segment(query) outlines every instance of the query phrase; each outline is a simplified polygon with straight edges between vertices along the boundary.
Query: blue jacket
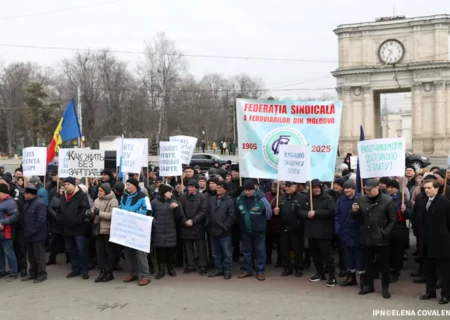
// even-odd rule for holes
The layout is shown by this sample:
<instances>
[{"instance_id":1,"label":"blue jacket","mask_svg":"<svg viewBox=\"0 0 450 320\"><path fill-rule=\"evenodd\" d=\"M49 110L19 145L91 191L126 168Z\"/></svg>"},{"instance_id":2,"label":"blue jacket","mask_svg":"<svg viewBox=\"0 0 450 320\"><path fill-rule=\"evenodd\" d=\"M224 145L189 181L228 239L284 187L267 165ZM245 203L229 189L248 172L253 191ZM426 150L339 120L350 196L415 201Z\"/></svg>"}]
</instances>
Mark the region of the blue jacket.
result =
<instances>
[{"instance_id":1,"label":"blue jacket","mask_svg":"<svg viewBox=\"0 0 450 320\"><path fill-rule=\"evenodd\" d=\"M359 234L360 222L352 216L352 206L355 201L355 198L358 198L362 195L356 193L355 197L351 199L344 195L343 195L338 199L336 204L335 221L335 229L336 233L347 247L357 247L360 245L359 238Z\"/></svg>"},{"instance_id":2,"label":"blue jacket","mask_svg":"<svg viewBox=\"0 0 450 320\"><path fill-rule=\"evenodd\" d=\"M4 231L0 231L0 240L9 239L13 239L13 235L14 229L13 225L19 220L19 214L18 207L15 200L11 196L7 196L3 201L0 201L0 224L4 227Z\"/></svg>"},{"instance_id":3,"label":"blue jacket","mask_svg":"<svg viewBox=\"0 0 450 320\"><path fill-rule=\"evenodd\" d=\"M49 202L49 198L47 190L46 190L42 184L38 184L40 185L37 185L38 192L37 193L37 197L41 198L46 206L48 206Z\"/></svg>"},{"instance_id":4,"label":"blue jacket","mask_svg":"<svg viewBox=\"0 0 450 320\"><path fill-rule=\"evenodd\" d=\"M130 194L126 192L124 193L120 202L120 209L144 215L147 215L147 211L151 211L151 208L148 208L148 201L146 201L146 197L144 193L138 191L138 192L135 193L131 195Z\"/></svg>"},{"instance_id":5,"label":"blue jacket","mask_svg":"<svg viewBox=\"0 0 450 320\"><path fill-rule=\"evenodd\" d=\"M44 202L44 200L37 196L33 200L25 201L24 208L24 237L26 242L36 242L45 241L47 238L47 207Z\"/></svg>"},{"instance_id":6,"label":"blue jacket","mask_svg":"<svg viewBox=\"0 0 450 320\"><path fill-rule=\"evenodd\" d=\"M271 220L272 212L271 206L263 194L260 192L255 191L254 195L251 197L246 197L245 194L241 194L236 201L238 210L240 214L240 224L242 232L257 233L265 233L267 226L267 220Z\"/></svg>"}]
</instances>

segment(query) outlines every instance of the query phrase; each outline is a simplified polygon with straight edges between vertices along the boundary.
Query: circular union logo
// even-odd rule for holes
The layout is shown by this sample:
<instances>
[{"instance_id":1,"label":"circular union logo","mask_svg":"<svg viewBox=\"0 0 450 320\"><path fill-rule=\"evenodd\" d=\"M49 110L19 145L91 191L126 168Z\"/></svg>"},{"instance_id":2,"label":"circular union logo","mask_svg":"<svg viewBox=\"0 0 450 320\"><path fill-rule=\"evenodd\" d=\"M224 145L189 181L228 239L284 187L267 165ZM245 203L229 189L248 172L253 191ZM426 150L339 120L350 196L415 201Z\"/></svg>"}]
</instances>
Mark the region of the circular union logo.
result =
<instances>
[{"instance_id":1,"label":"circular union logo","mask_svg":"<svg viewBox=\"0 0 450 320\"><path fill-rule=\"evenodd\" d=\"M263 141L263 151L264 157L267 163L274 168L278 168L278 159L279 149L281 145L303 145L307 144L307 142L303 135L298 131L294 129L285 127L283 128L278 128L271 131L267 134Z\"/></svg>"}]
</instances>

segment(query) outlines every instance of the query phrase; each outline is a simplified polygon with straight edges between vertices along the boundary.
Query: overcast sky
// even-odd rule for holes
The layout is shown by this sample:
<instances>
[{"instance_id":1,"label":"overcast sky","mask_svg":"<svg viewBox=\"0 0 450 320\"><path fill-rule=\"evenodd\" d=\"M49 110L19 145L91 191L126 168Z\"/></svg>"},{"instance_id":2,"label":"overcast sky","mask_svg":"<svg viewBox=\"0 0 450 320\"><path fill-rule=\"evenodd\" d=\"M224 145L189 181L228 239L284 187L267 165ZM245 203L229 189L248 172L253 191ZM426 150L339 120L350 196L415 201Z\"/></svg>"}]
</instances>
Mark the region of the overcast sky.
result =
<instances>
[{"instance_id":1,"label":"overcast sky","mask_svg":"<svg viewBox=\"0 0 450 320\"><path fill-rule=\"evenodd\" d=\"M97 0L26 0L20 1L0 0L0 43L22 45L121 50L128 51L143 51L144 43L161 31L176 42L177 47L186 54L237 56L328 60L333 62L326 63L197 58L188 58L190 71L198 80L206 73L214 72L229 76L241 73L263 77L267 88L273 89L306 88L335 88L335 81L329 72L337 68L337 38L333 31L340 24L374 21L376 17L393 15L394 5L396 15L417 16L450 13L450 0L297 0L212 0L133 0L119 1ZM56 65L62 58L72 56L73 52L68 51L4 47L0 47L0 63L31 60L44 65ZM325 90L312 90L288 92L276 91L275 96L296 98L300 96L317 95ZM132 69L142 56L138 54L117 54L120 58L129 62ZM327 91L335 95L334 90Z\"/></svg>"}]
</instances>

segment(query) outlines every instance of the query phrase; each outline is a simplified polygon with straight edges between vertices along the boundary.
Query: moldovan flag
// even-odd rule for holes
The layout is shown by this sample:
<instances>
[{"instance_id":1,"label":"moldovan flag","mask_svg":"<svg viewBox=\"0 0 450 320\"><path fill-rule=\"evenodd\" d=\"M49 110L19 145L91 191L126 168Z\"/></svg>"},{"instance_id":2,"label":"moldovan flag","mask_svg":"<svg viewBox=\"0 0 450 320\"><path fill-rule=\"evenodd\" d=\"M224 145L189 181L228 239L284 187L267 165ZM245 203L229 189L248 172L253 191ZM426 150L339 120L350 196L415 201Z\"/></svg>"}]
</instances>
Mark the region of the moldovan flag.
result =
<instances>
[{"instance_id":1,"label":"moldovan flag","mask_svg":"<svg viewBox=\"0 0 450 320\"><path fill-rule=\"evenodd\" d=\"M74 98L72 98L67 106L61 119L55 131L54 132L52 140L47 149L47 164L51 162L54 158L57 151L57 147L61 145L63 142L76 139L81 137L81 133L80 128L78 121L75 104Z\"/></svg>"}]
</instances>

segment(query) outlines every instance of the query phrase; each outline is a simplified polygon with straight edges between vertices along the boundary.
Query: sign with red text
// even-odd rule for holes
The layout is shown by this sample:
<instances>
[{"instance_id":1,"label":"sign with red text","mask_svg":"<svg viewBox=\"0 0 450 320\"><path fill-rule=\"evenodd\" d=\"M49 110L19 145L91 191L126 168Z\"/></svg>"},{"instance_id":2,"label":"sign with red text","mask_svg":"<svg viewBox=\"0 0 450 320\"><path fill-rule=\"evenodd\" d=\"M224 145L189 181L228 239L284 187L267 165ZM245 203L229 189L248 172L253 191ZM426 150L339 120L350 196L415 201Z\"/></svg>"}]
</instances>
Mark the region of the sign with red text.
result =
<instances>
[{"instance_id":1,"label":"sign with red text","mask_svg":"<svg viewBox=\"0 0 450 320\"><path fill-rule=\"evenodd\" d=\"M259 100L237 99L237 118L239 157L240 172L242 177L277 179L280 145L309 145L310 149L311 179L319 179L323 181L333 181L335 169L341 119L342 105L341 101L291 101Z\"/></svg>"}]
</instances>

